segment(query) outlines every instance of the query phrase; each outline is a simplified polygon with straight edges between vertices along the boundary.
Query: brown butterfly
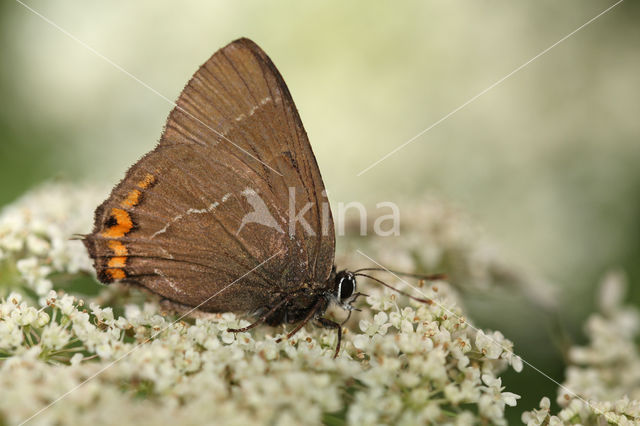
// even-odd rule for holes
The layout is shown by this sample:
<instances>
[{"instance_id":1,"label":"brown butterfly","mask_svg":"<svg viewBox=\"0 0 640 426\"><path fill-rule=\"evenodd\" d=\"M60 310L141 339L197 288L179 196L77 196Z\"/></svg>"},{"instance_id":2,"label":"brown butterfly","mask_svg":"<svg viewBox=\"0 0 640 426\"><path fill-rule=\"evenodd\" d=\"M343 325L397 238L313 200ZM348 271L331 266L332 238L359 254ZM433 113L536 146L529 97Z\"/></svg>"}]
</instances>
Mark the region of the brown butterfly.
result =
<instances>
[{"instance_id":1,"label":"brown butterfly","mask_svg":"<svg viewBox=\"0 0 640 426\"><path fill-rule=\"evenodd\" d=\"M269 57L253 41L243 38L229 44L217 52L199 68L182 92L168 119L159 144L129 169L125 177L96 210L93 234L84 235L84 243L93 259L100 282L124 281L141 286L176 304L211 312L251 313L257 319L249 327L229 331L245 331L263 322L269 324L298 323L287 339L310 321L338 331L337 357L340 348L341 325L323 316L329 305L335 303L349 311L360 293L356 293L356 276L359 272L336 271L334 266L335 246L334 226L323 182L307 136L286 84Z\"/></svg>"}]
</instances>

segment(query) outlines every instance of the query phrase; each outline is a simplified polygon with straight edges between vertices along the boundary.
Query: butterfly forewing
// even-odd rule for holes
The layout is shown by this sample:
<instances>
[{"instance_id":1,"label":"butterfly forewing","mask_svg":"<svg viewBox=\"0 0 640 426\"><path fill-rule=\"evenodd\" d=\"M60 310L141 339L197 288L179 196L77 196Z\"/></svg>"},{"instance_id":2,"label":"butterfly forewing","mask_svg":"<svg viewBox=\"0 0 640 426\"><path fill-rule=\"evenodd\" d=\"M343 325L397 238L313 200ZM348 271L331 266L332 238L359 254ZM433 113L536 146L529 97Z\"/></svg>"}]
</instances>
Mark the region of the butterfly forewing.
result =
<instances>
[{"instance_id":1,"label":"butterfly forewing","mask_svg":"<svg viewBox=\"0 0 640 426\"><path fill-rule=\"evenodd\" d=\"M207 301L201 308L210 311L249 311L261 308L304 284L323 285L329 276L333 262L335 242L333 224L324 191L324 187L313 152L287 87L274 65L259 47L247 39L239 39L217 52L198 70L183 91L170 115L159 145L131 168L124 179L96 211L94 231L85 241L102 282L127 280L141 285L167 298L189 306L197 306L235 281L232 301L225 292Z\"/></svg>"}]
</instances>

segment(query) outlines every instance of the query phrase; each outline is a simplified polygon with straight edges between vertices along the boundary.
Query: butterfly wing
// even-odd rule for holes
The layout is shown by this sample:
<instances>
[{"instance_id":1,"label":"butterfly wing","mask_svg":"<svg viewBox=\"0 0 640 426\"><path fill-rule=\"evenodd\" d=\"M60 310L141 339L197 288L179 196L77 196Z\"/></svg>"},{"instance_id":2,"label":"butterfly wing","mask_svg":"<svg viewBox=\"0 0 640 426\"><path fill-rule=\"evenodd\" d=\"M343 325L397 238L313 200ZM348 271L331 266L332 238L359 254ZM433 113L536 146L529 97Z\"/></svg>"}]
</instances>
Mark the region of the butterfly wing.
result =
<instances>
[{"instance_id":1,"label":"butterfly wing","mask_svg":"<svg viewBox=\"0 0 640 426\"><path fill-rule=\"evenodd\" d=\"M250 40L240 39L219 50L196 72L181 94L169 117L159 145L131 167L126 176L96 211L94 231L83 240L95 262L99 278L104 282L124 280L139 284L173 301L211 311L250 311L267 306L287 293L304 285L322 286L328 278L333 264L335 244L333 223L321 176L306 134L286 84L266 54Z\"/></svg>"}]
</instances>

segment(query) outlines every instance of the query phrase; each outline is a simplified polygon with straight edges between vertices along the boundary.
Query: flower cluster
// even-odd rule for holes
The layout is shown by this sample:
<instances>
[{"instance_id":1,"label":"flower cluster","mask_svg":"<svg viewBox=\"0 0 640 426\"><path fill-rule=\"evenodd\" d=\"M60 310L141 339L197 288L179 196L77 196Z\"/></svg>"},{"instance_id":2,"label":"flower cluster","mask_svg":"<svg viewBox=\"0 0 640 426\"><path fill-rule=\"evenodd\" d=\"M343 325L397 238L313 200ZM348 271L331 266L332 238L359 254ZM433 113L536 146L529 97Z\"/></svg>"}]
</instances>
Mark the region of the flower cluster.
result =
<instances>
[{"instance_id":1,"label":"flower cluster","mask_svg":"<svg viewBox=\"0 0 640 426\"><path fill-rule=\"evenodd\" d=\"M510 364L519 371L523 365L511 351L511 343L498 334L473 330L455 306L415 304L406 307L387 291L369 297L370 304L379 306L371 321L360 320L360 332L347 330L339 358L332 358L337 336L330 330L306 329L287 341L275 342L285 331L263 327L252 333L231 334L225 330L249 324L232 314L213 315L209 318L174 322L157 313L156 304L128 305L123 316L116 317L111 309L90 304L88 310L80 299L52 290L41 307L31 306L15 292L0 304L0 352L4 358L0 368L0 387L13 390L0 401L0 414L10 424L18 423L37 413L38 424L59 423L67 424L108 423L116 411L120 424L136 423L140 417L155 424L186 423L215 419L221 423L240 424L316 424L333 419L352 424L412 424L429 422L468 424L480 421L503 424L505 407L516 405L517 395L504 391L499 374ZM444 299L450 290L443 282L427 290L436 302Z\"/></svg>"},{"instance_id":2,"label":"flower cluster","mask_svg":"<svg viewBox=\"0 0 640 426\"><path fill-rule=\"evenodd\" d=\"M402 235L397 238L372 235L365 239L357 239L358 248L363 246L378 256L376 260L388 267L402 271L418 271L438 273L446 272L452 285L462 290L475 290L486 291L493 288L508 288L525 294L528 299L546 310L554 308L556 299L553 286L526 267L511 259L464 214L452 207L438 200L429 198L409 201L402 204L400 227ZM365 264L363 259L354 247L350 247L343 256L344 264ZM356 234L360 222L348 217L345 225L348 235Z\"/></svg>"},{"instance_id":3,"label":"flower cluster","mask_svg":"<svg viewBox=\"0 0 640 426\"><path fill-rule=\"evenodd\" d=\"M71 240L72 235L90 230L93 216L92 211L107 192L92 187L78 188L68 184L47 184L27 194L19 200L3 209L0 219L0 270L2 277L0 284L0 295L6 296L13 286L17 290L27 289L39 296L46 295L53 287L52 278L57 274L75 274L81 271L91 272L92 268L91 263L82 244L78 241Z\"/></svg>"},{"instance_id":4,"label":"flower cluster","mask_svg":"<svg viewBox=\"0 0 640 426\"><path fill-rule=\"evenodd\" d=\"M7 390L0 399L0 421L6 424L17 424L30 418L30 424L140 424L189 424L211 422L222 424L452 424L505 423L505 410L515 405L519 396L505 390L499 375L509 367L521 371L523 362L513 352L513 345L501 333L476 329L465 317L455 290L442 280L420 289L432 303L413 302L386 289L373 288L361 303L363 314L351 320L345 332L339 357L332 359L338 335L334 331L307 326L289 340L277 341L287 331L283 328L259 327L248 333L230 334L226 329L245 326L250 322L233 314L214 314L198 318L179 319L159 314L158 303L114 304L109 308L90 295L72 295L51 281L39 289L25 268L11 268L25 259L35 259L36 266L52 268L39 275L44 281L55 271L64 271L70 277L89 268L90 264L78 241L67 242L68 233L86 231L92 208L82 203L47 200L52 191L64 192L67 200L96 199L70 187L50 187L24 198L0 215L3 224L0 245L4 250L0 286L4 286L17 270L21 279L0 302L0 388ZM27 241L33 233L45 246L36 254ZM36 233L31 218L46 218ZM62 256L58 246L63 244L68 252ZM40 298L28 297L29 291L39 294Z\"/></svg>"},{"instance_id":5,"label":"flower cluster","mask_svg":"<svg viewBox=\"0 0 640 426\"><path fill-rule=\"evenodd\" d=\"M570 364L565 373L566 379L558 394L557 402L561 409L557 414L552 414L549 398L544 397L540 403L540 408L523 414L522 420L529 425L555 424L599 424L606 423L629 425L640 423L640 353L636 342L640 329L640 312L636 307L624 306L623 302L625 280L620 273L610 273L603 281L598 299L601 311L590 316L586 323L585 332L590 341L588 345L572 347L569 352Z\"/></svg>"}]
</instances>

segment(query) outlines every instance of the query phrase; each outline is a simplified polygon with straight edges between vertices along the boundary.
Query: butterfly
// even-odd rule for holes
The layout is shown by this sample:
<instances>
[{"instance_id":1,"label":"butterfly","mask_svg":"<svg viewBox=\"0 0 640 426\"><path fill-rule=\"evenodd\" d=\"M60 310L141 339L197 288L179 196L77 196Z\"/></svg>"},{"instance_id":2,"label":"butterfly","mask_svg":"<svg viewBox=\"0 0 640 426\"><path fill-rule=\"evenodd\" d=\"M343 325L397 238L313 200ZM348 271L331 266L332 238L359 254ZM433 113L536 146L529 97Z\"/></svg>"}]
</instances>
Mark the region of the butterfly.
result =
<instances>
[{"instance_id":1,"label":"butterfly","mask_svg":"<svg viewBox=\"0 0 640 426\"><path fill-rule=\"evenodd\" d=\"M170 114L158 145L134 164L104 202L96 208L93 232L82 238L102 283L122 281L143 287L178 306L209 312L231 312L251 314L255 320L250 326L231 332L246 331L260 324L297 324L285 338L291 337L311 320L319 326L337 330L338 340L334 356L339 354L342 332L342 325L323 316L330 305L335 304L350 312L357 297L356 278L362 271L339 271L334 267L335 247L334 225L322 177L302 122L284 80L268 56L251 40L244 38L232 42L218 51L199 68L183 90Z\"/></svg>"}]
</instances>

